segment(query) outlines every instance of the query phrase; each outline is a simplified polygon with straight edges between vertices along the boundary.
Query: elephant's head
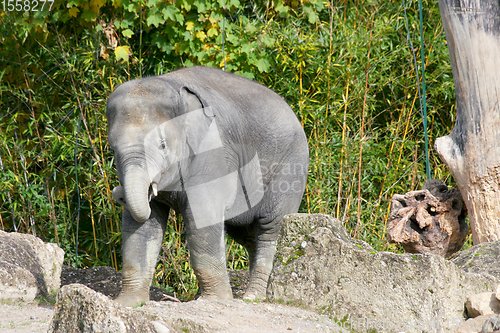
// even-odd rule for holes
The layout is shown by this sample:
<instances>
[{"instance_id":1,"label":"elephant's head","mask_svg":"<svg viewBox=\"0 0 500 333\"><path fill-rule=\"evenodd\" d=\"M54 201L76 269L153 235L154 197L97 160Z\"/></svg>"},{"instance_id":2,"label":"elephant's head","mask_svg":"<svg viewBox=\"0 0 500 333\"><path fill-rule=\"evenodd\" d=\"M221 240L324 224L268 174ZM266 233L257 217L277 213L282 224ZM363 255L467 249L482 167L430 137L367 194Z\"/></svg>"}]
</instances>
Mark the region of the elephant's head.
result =
<instances>
[{"instance_id":1,"label":"elephant's head","mask_svg":"<svg viewBox=\"0 0 500 333\"><path fill-rule=\"evenodd\" d=\"M160 77L131 81L119 86L108 98L107 115L109 126L109 141L114 152L119 179L122 185L113 189L113 198L128 209L136 221L143 222L147 220L151 213L149 202L157 194L158 190L173 190L180 181L178 162L202 150L204 146L221 145L213 115L208 113L210 108L202 102L197 93L192 89L184 87L177 90Z\"/></svg>"}]
</instances>

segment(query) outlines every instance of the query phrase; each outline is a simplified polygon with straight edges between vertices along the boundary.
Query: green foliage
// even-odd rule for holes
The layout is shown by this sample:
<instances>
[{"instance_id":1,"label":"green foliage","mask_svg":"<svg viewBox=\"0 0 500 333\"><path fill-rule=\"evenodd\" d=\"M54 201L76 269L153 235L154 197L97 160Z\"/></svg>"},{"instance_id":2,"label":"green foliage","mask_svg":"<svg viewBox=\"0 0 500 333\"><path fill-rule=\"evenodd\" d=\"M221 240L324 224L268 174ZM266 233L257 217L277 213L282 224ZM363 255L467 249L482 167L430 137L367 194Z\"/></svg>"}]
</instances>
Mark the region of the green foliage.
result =
<instances>
[{"instance_id":1,"label":"green foliage","mask_svg":"<svg viewBox=\"0 0 500 333\"><path fill-rule=\"evenodd\" d=\"M397 250L385 240L385 230L389 209L389 201L393 194L421 188L425 180L422 120L420 114L416 75L411 52L408 45L403 9L400 2L375 3L366 1L356 2L347 1L335 8L329 7L329 16L320 16L319 22L306 28L296 21L273 22L272 35L276 40L275 56L277 69L266 76L264 82L288 100L300 118L309 136L311 162L308 186L301 211L328 213L340 218L355 237L369 241L375 248ZM445 39L436 3L424 2L427 13L425 32L428 90L429 133L431 141L449 132L453 118L454 92ZM415 2L409 2L408 14L413 45L418 45L418 16ZM435 177L450 181L448 174L431 149L431 162Z\"/></svg>"},{"instance_id":2,"label":"green foliage","mask_svg":"<svg viewBox=\"0 0 500 333\"><path fill-rule=\"evenodd\" d=\"M197 289L196 278L189 262L189 254L187 248L187 241L185 235L185 229L180 215L176 215L171 212L164 242L159 257L154 279L155 283L159 286L164 288L175 295L179 294L182 299L190 299L194 297Z\"/></svg>"},{"instance_id":3,"label":"green foliage","mask_svg":"<svg viewBox=\"0 0 500 333\"><path fill-rule=\"evenodd\" d=\"M118 184L111 153L107 142L106 99L118 84L137 77L161 74L184 66L203 65L221 68L258 81L276 91L288 101L306 130L310 148L309 180L300 212L331 214L341 219L353 236L367 241L379 250L401 250L386 242L385 231L391 195L421 188L425 180L422 122L413 56L408 45L404 11L400 1L342 0L337 2L281 0L272 1L198 0L71 0L64 2L57 1L43 11L2 11L0 38L0 187L0 223L2 229L33 233L48 241L57 242L66 252L66 263L74 264L77 245L79 266L109 265L120 268L120 207L111 199L111 189ZM429 134L431 143L438 137L449 133L454 121L454 91L446 44L437 3L426 0L424 20ZM184 229L179 216L171 215L154 282L186 298L193 297L197 281L189 265ZM228 264L235 269L247 267L248 259L243 247L228 239ZM409 26L415 52L419 56L417 0L407 1ZM432 175L453 185L448 171L431 148Z\"/></svg>"}]
</instances>

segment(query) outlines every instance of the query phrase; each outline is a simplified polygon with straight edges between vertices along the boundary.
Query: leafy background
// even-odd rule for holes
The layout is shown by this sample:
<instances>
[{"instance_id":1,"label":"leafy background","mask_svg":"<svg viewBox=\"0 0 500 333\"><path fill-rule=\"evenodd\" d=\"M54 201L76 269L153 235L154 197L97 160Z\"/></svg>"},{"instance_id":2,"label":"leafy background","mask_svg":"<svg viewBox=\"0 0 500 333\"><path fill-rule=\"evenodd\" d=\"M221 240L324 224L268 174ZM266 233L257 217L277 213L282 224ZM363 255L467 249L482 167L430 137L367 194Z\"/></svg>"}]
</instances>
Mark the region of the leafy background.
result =
<instances>
[{"instance_id":1,"label":"leafy background","mask_svg":"<svg viewBox=\"0 0 500 333\"><path fill-rule=\"evenodd\" d=\"M391 195L421 188L426 179L423 129L417 85L417 70L408 38L413 42L413 52L420 55L418 1L341 0L326 2L314 0L207 0L90 0L53 1L42 11L32 11L35 1L22 1L22 11L3 6L0 13L0 181L0 229L34 234L47 241L58 243L66 252L66 264L83 267L107 265L120 269L120 223L121 207L112 200L111 189L118 184L107 139L106 99L117 85L131 79L165 73L184 66L202 65L216 67L253 79L273 89L287 100L303 125L308 137L311 157L308 183L300 212L331 214L341 220L354 237L367 241L378 250L402 251L386 241L386 226ZM424 30L431 173L453 186L449 172L431 148L435 138L448 134L453 126L455 114L454 89L446 42L436 1L423 0ZM155 276L155 283L185 298L191 297L196 289L196 279L189 265L184 230L180 216L172 214ZM228 238L228 267L247 268L247 258L243 248Z\"/></svg>"}]
</instances>

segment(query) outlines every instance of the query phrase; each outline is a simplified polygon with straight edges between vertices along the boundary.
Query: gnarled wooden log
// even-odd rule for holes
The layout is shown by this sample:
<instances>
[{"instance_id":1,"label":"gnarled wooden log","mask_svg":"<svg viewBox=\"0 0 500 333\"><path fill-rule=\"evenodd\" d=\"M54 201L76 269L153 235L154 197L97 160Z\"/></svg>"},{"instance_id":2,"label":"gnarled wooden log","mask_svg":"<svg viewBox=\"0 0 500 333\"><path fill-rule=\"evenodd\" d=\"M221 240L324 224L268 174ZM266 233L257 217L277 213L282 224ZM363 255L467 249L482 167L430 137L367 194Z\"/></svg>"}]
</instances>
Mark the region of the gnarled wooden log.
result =
<instances>
[{"instance_id":1,"label":"gnarled wooden log","mask_svg":"<svg viewBox=\"0 0 500 333\"><path fill-rule=\"evenodd\" d=\"M459 190L455 189L450 190L441 180L431 180L426 183L423 190L409 192L404 195L393 195L391 202L391 212L389 217L387 230L389 242L401 244L407 253L434 253L447 258L461 249L468 234L469 229L466 221L467 211Z\"/></svg>"},{"instance_id":2,"label":"gnarled wooden log","mask_svg":"<svg viewBox=\"0 0 500 333\"><path fill-rule=\"evenodd\" d=\"M455 125L451 133L436 140L435 148L443 162L447 164L461 192L468 210L474 244L500 239L500 0L439 0L440 9L447 39L456 92L457 114Z\"/></svg>"}]
</instances>

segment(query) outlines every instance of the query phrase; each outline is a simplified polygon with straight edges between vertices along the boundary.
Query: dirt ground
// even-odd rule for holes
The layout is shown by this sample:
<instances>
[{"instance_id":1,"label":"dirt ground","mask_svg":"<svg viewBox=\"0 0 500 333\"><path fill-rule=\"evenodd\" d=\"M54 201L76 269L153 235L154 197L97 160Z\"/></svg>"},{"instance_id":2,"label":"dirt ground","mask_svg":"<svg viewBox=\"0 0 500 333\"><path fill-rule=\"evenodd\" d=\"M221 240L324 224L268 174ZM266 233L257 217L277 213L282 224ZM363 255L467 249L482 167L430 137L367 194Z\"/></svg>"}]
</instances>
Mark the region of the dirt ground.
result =
<instances>
[{"instance_id":1,"label":"dirt ground","mask_svg":"<svg viewBox=\"0 0 500 333\"><path fill-rule=\"evenodd\" d=\"M28 304L24 303L22 304L17 304L13 305L5 304L0 304L0 332L5 333L36 333L47 332L54 314L54 305L39 305L36 303L30 303Z\"/></svg>"},{"instance_id":2,"label":"dirt ground","mask_svg":"<svg viewBox=\"0 0 500 333\"><path fill-rule=\"evenodd\" d=\"M183 325L180 326L183 331L237 333L262 333L266 332L281 333L297 332L304 333L339 332L340 327L327 317L319 315L313 312L280 304L262 303L248 303L238 299L230 301L216 301L198 300L185 303L163 302L147 302L143 310L150 314L155 313L159 315L168 313L170 318L182 318ZM199 329L200 326L207 330Z\"/></svg>"},{"instance_id":3,"label":"dirt ground","mask_svg":"<svg viewBox=\"0 0 500 333\"><path fill-rule=\"evenodd\" d=\"M149 308L154 307L157 312L167 311L172 315L176 313L186 322L191 322L196 326L200 325L216 332L258 333L263 332L283 333L294 332L308 333L323 332L335 332L339 329L334 322L327 318L308 311L278 304L255 303L249 304L239 300L221 302L205 301L201 300L187 303L161 302L149 302L145 305ZM54 306L39 306L34 304L10 305L2 304L0 308L0 333L40 333L48 331L54 312Z\"/></svg>"},{"instance_id":4,"label":"dirt ground","mask_svg":"<svg viewBox=\"0 0 500 333\"><path fill-rule=\"evenodd\" d=\"M150 294L151 300L164 302L148 302L145 307L153 307L157 311L165 311L177 313L184 318L198 322L216 332L303 332L332 332L338 330L334 322L327 317L318 315L312 312L278 304L258 303L248 303L238 300L227 302L210 302L201 300L184 303L176 302L174 298L159 288L152 288ZM48 332L55 309L54 305L39 305L35 303L19 303L15 304L0 304L0 333L35 333ZM85 270L64 267L61 279L61 285L76 283L83 284L112 298L116 297L121 288L121 274L108 267L98 267ZM234 295L237 299L241 297L248 281L246 271L231 271L230 276Z\"/></svg>"}]
</instances>

